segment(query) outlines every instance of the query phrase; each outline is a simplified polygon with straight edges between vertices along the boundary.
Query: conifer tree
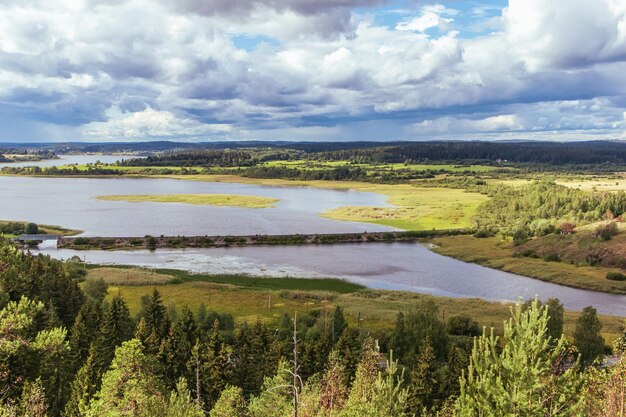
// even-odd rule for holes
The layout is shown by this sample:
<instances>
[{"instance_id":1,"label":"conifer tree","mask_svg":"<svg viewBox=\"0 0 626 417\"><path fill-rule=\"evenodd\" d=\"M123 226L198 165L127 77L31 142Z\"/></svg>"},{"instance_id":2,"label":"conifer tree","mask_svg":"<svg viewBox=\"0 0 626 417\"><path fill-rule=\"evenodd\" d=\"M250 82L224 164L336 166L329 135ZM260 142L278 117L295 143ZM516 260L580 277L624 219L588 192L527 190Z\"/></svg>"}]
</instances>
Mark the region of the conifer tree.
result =
<instances>
[{"instance_id":1,"label":"conifer tree","mask_svg":"<svg viewBox=\"0 0 626 417\"><path fill-rule=\"evenodd\" d=\"M188 379L191 377L188 371L187 365L191 358L192 351L197 335L196 323L192 312L186 307L184 307L180 319L175 323L171 324L168 336L162 343L160 348L159 357L161 364L161 373L165 383L168 388L173 388L181 376Z\"/></svg>"},{"instance_id":2,"label":"conifer tree","mask_svg":"<svg viewBox=\"0 0 626 417\"><path fill-rule=\"evenodd\" d=\"M71 366L72 372L78 370L88 357L91 347L97 336L100 325L101 309L100 304L88 298L82 306L70 331L69 341L71 356Z\"/></svg>"},{"instance_id":3,"label":"conifer tree","mask_svg":"<svg viewBox=\"0 0 626 417\"><path fill-rule=\"evenodd\" d=\"M93 355L89 355L85 363L80 369L71 385L71 392L69 400L65 407L63 417L80 417L84 416L88 409L89 405L97 390L99 376L93 360Z\"/></svg>"},{"instance_id":4,"label":"conifer tree","mask_svg":"<svg viewBox=\"0 0 626 417\"><path fill-rule=\"evenodd\" d=\"M201 407L193 402L190 391L184 378L180 378L176 385L176 390L171 392L166 408L165 412L163 413L164 417L206 417Z\"/></svg>"},{"instance_id":5,"label":"conifer tree","mask_svg":"<svg viewBox=\"0 0 626 417\"><path fill-rule=\"evenodd\" d=\"M341 308L337 305L333 313L331 325L331 331L332 341L335 342L338 340L341 334L345 329L347 327L347 323L344 316Z\"/></svg>"},{"instance_id":6,"label":"conifer tree","mask_svg":"<svg viewBox=\"0 0 626 417\"><path fill-rule=\"evenodd\" d=\"M219 398L209 413L209 417L248 417L246 405L241 388L233 386L227 386L221 393Z\"/></svg>"},{"instance_id":7,"label":"conifer tree","mask_svg":"<svg viewBox=\"0 0 626 417\"><path fill-rule=\"evenodd\" d=\"M92 400L87 412L88 416L127 416L145 417L156 415L153 411L162 409L165 401L160 385L149 362L143 352L143 348L139 340L133 339L122 343L115 351L115 355L109 370L103 375L101 389Z\"/></svg>"},{"instance_id":8,"label":"conifer tree","mask_svg":"<svg viewBox=\"0 0 626 417\"><path fill-rule=\"evenodd\" d=\"M248 413L250 417L265 417L269 416L282 417L290 417L292 412L292 391L293 389L291 380L292 376L289 372L289 363L285 361L280 361L275 376L265 378L263 384L260 394L258 396L251 398L248 407Z\"/></svg>"},{"instance_id":9,"label":"conifer tree","mask_svg":"<svg viewBox=\"0 0 626 417\"><path fill-rule=\"evenodd\" d=\"M437 393L439 382L437 379L437 367L434 352L429 340L426 340L417 359L410 376L410 382L408 386L408 401L409 409L419 415L429 410L433 405L434 400Z\"/></svg>"},{"instance_id":10,"label":"conifer tree","mask_svg":"<svg viewBox=\"0 0 626 417\"><path fill-rule=\"evenodd\" d=\"M576 415L580 412L582 404L580 396L581 379L575 366L566 370L564 365L570 352L564 335L555 344L547 333L548 311L535 301L525 312L520 302L512 310L512 318L504 323L502 342L494 334L492 328L490 334L485 330L480 338L475 339L468 373L461 379L461 393L456 404L458 417L509 416L567 416Z\"/></svg>"},{"instance_id":11,"label":"conifer tree","mask_svg":"<svg viewBox=\"0 0 626 417\"><path fill-rule=\"evenodd\" d=\"M126 303L119 293L111 301L109 305L105 307L101 322L101 325L99 333L94 344L94 365L101 375L108 367L113 359L116 347L120 346L123 342L129 340L133 334L133 323Z\"/></svg>"},{"instance_id":12,"label":"conifer tree","mask_svg":"<svg viewBox=\"0 0 626 417\"><path fill-rule=\"evenodd\" d=\"M600 333L602 325L597 316L597 312L595 308L589 306L584 308L580 316L577 321L576 328L574 334L574 342L579 352L580 358L582 363L587 365L593 363L596 359L600 358L604 351L604 339Z\"/></svg>"},{"instance_id":13,"label":"conifer tree","mask_svg":"<svg viewBox=\"0 0 626 417\"><path fill-rule=\"evenodd\" d=\"M66 340L67 333L65 329L61 328L54 328L54 329L42 331L37 336L33 344L33 348L39 353L39 370L38 374L40 383L46 394L48 400L49 410L52 415L58 415L65 404L66 399L70 382L69 344Z\"/></svg>"}]
</instances>

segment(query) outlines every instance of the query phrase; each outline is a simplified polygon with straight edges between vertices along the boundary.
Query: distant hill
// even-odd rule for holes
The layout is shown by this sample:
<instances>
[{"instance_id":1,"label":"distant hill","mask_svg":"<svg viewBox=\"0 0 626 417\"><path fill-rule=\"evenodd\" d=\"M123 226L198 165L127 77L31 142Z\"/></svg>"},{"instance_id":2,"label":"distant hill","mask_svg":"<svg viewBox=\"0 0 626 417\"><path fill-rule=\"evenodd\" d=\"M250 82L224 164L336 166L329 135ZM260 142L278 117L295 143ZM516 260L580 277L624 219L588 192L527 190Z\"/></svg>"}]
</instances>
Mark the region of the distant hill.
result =
<instances>
[{"instance_id":1,"label":"distant hill","mask_svg":"<svg viewBox=\"0 0 626 417\"><path fill-rule=\"evenodd\" d=\"M489 141L443 141L421 142L285 142L257 141L186 143L168 141L109 143L78 143L18 144L0 144L0 147L44 149L57 153L116 153L120 152L151 153L199 150L212 150L256 148L292 149L316 155L325 160L357 160L382 163L400 163L408 161L465 161L502 162L564 164L626 164L626 142L613 141L560 142L516 141L497 142Z\"/></svg>"}]
</instances>

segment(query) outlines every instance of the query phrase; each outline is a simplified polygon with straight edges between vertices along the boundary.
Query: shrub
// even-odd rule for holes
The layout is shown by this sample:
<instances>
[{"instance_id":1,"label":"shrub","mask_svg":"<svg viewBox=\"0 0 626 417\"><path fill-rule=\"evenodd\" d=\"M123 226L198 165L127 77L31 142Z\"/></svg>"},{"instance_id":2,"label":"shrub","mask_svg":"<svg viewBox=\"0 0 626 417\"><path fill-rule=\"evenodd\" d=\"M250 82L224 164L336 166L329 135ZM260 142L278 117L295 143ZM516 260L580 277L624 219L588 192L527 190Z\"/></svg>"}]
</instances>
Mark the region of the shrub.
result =
<instances>
[{"instance_id":1,"label":"shrub","mask_svg":"<svg viewBox=\"0 0 626 417\"><path fill-rule=\"evenodd\" d=\"M626 281L626 275L622 273L618 272L609 272L606 274L606 278L607 280L618 281Z\"/></svg>"},{"instance_id":2,"label":"shrub","mask_svg":"<svg viewBox=\"0 0 626 417\"><path fill-rule=\"evenodd\" d=\"M521 252L521 256L525 257L536 258L538 257L536 253L535 249L529 248L530 249L525 249L525 250Z\"/></svg>"},{"instance_id":3,"label":"shrub","mask_svg":"<svg viewBox=\"0 0 626 417\"><path fill-rule=\"evenodd\" d=\"M552 253L546 253L543 257L544 260L546 261L555 262L559 262L560 260L560 256L556 253L550 252Z\"/></svg>"},{"instance_id":4,"label":"shrub","mask_svg":"<svg viewBox=\"0 0 626 417\"><path fill-rule=\"evenodd\" d=\"M610 222L610 223L603 225L598 226L595 231L595 235L605 241L611 240L610 239L619 233L619 228L615 222Z\"/></svg>"},{"instance_id":5,"label":"shrub","mask_svg":"<svg viewBox=\"0 0 626 417\"><path fill-rule=\"evenodd\" d=\"M495 233L491 230L489 229L480 229L476 231L473 236L476 238L484 238L493 237Z\"/></svg>"},{"instance_id":6,"label":"shrub","mask_svg":"<svg viewBox=\"0 0 626 417\"><path fill-rule=\"evenodd\" d=\"M79 237L74 239L74 244L77 245L89 245L91 241L89 240L91 239L83 237Z\"/></svg>"},{"instance_id":7,"label":"shrub","mask_svg":"<svg viewBox=\"0 0 626 417\"><path fill-rule=\"evenodd\" d=\"M594 266L599 264L602 262L603 258L601 254L597 253L591 253L586 256L586 261L590 266Z\"/></svg>"}]
</instances>

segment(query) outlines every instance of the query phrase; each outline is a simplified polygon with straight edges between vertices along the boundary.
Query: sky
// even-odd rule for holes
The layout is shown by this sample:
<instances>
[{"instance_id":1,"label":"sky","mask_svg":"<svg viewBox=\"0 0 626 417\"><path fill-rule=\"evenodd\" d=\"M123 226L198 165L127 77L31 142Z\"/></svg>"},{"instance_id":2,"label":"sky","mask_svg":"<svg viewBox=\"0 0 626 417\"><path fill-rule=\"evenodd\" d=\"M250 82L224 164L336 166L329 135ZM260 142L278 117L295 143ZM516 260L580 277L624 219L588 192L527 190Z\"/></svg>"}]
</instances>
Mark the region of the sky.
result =
<instances>
[{"instance_id":1,"label":"sky","mask_svg":"<svg viewBox=\"0 0 626 417\"><path fill-rule=\"evenodd\" d=\"M489 140L504 139L557 140L626 139L626 0L479 0L473 1L289 0L0 0L0 142L115 141L177 140L182 141L275 140L314 141L395 140Z\"/></svg>"}]
</instances>

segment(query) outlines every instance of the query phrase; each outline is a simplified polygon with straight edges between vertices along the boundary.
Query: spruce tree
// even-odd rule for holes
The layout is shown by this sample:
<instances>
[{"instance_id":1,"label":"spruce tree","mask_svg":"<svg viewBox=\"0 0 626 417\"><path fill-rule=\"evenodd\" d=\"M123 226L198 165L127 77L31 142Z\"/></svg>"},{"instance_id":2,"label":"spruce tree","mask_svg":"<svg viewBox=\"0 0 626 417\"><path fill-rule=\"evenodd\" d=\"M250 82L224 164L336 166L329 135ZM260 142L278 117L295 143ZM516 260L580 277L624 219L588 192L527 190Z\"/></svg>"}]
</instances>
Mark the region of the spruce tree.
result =
<instances>
[{"instance_id":1,"label":"spruce tree","mask_svg":"<svg viewBox=\"0 0 626 417\"><path fill-rule=\"evenodd\" d=\"M408 386L408 401L409 409L418 415L428 411L433 405L438 389L439 382L437 378L437 365L435 361L435 354L429 340L426 340L423 346L410 375L410 382Z\"/></svg>"},{"instance_id":2,"label":"spruce tree","mask_svg":"<svg viewBox=\"0 0 626 417\"><path fill-rule=\"evenodd\" d=\"M77 371L88 357L91 347L97 336L100 325L101 311L101 305L90 299L86 299L80 310L72 327L70 333L69 342L71 354L71 362L72 372Z\"/></svg>"},{"instance_id":3,"label":"spruce tree","mask_svg":"<svg viewBox=\"0 0 626 417\"><path fill-rule=\"evenodd\" d=\"M347 323L343 314L342 309L338 306L336 306L332 317L331 327L331 331L332 341L335 342L337 341L342 333L347 327Z\"/></svg>"},{"instance_id":4,"label":"spruce tree","mask_svg":"<svg viewBox=\"0 0 626 417\"><path fill-rule=\"evenodd\" d=\"M65 407L63 417L80 417L84 416L89 406L90 402L94 396L97 390L99 376L93 360L93 355L89 355L86 361L77 374L71 386L71 392L69 400Z\"/></svg>"},{"instance_id":5,"label":"spruce tree","mask_svg":"<svg viewBox=\"0 0 626 417\"><path fill-rule=\"evenodd\" d=\"M597 316L597 312L595 308L589 306L584 308L580 316L577 321L576 328L574 334L574 343L578 350L580 358L582 363L587 365L591 364L603 355L605 342L600 333L602 325Z\"/></svg>"},{"instance_id":6,"label":"spruce tree","mask_svg":"<svg viewBox=\"0 0 626 417\"><path fill-rule=\"evenodd\" d=\"M129 340L133 334L133 323L126 303L119 293L113 298L108 306L106 306L102 317L100 331L94 344L94 365L101 375L109 366L114 356L116 347L120 346L123 342Z\"/></svg>"}]
</instances>

